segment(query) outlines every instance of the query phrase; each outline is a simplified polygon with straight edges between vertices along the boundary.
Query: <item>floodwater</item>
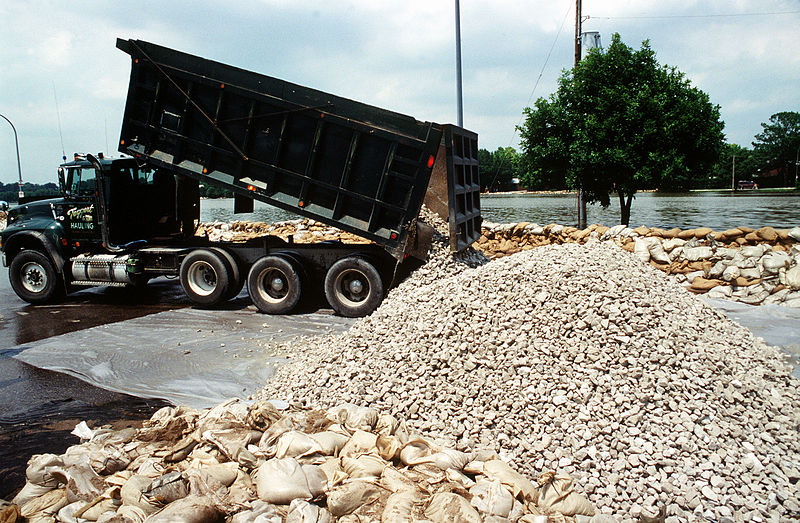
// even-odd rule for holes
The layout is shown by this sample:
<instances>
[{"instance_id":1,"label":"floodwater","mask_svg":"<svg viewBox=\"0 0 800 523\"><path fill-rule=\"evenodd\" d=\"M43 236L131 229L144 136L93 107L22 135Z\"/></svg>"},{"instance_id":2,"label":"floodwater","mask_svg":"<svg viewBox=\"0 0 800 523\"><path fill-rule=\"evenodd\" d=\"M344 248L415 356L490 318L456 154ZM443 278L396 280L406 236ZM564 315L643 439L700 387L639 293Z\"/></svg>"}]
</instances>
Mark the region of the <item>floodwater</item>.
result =
<instances>
[{"instance_id":1,"label":"floodwater","mask_svg":"<svg viewBox=\"0 0 800 523\"><path fill-rule=\"evenodd\" d=\"M723 230L739 226L787 228L800 225L800 191L771 192L761 191L713 192L709 191L677 194L651 193L639 193L632 202L630 224L633 228L639 226L688 229L702 227ZM481 198L481 209L484 220L499 223L526 221L543 225L554 223L574 226L577 222L577 198L574 194L556 195L516 195L486 195ZM620 222L619 203L613 198L609 207L605 209L597 204L587 206L587 222L610 226Z\"/></svg>"},{"instance_id":2,"label":"floodwater","mask_svg":"<svg viewBox=\"0 0 800 523\"><path fill-rule=\"evenodd\" d=\"M630 223L632 227L643 225L652 227L689 229L699 227L709 227L715 230L723 230L739 226L787 228L800 225L800 191L709 191L675 194L653 193L638 193L632 204ZM553 223L577 225L577 199L575 194L494 194L481 196L481 211L485 221L499 223L526 221L543 225ZM201 221L223 221L242 220L271 222L298 218L294 214L257 202L253 213L233 215L233 199L202 200ZM599 204L587 205L587 222L610 226L620 223L619 202L612 198L610 207L603 209Z\"/></svg>"}]
</instances>

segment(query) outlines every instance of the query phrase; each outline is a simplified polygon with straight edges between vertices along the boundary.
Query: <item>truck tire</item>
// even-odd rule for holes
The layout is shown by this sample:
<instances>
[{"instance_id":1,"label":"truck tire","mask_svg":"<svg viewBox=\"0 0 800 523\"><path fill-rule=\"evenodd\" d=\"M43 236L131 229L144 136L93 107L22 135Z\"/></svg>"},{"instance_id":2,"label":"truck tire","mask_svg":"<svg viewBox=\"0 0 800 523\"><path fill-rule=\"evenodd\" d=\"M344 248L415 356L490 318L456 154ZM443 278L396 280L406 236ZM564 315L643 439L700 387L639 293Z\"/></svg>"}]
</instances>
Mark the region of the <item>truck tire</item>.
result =
<instances>
[{"instance_id":1,"label":"truck tire","mask_svg":"<svg viewBox=\"0 0 800 523\"><path fill-rule=\"evenodd\" d=\"M238 263L232 254L221 248L211 248L212 251L219 254L227 263L230 269L229 272L229 289L222 301L228 301L238 296L244 285L245 280L242 274Z\"/></svg>"},{"instance_id":2,"label":"truck tire","mask_svg":"<svg viewBox=\"0 0 800 523\"><path fill-rule=\"evenodd\" d=\"M223 302L230 288L230 270L227 262L218 254L209 250L199 249L191 252L184 258L180 268L180 284L191 302L203 306L213 306Z\"/></svg>"},{"instance_id":3,"label":"truck tire","mask_svg":"<svg viewBox=\"0 0 800 523\"><path fill-rule=\"evenodd\" d=\"M348 257L339 260L332 265L325 276L325 294L328 302L339 315L347 317L359 317L368 315L376 309L384 297L384 289L382 280L376 268L363 258L355 257Z\"/></svg>"},{"instance_id":4,"label":"truck tire","mask_svg":"<svg viewBox=\"0 0 800 523\"><path fill-rule=\"evenodd\" d=\"M12 288L19 297L28 302L34 304L47 303L57 297L62 289L61 279L49 257L41 252L34 250L22 250L11 262L9 269L9 278Z\"/></svg>"},{"instance_id":5,"label":"truck tire","mask_svg":"<svg viewBox=\"0 0 800 523\"><path fill-rule=\"evenodd\" d=\"M291 262L284 258L277 256L267 256L258 260L250 269L247 280L248 291L252 301L260 311L270 314L283 314L292 311L301 299L302 287L300 275Z\"/></svg>"}]
</instances>

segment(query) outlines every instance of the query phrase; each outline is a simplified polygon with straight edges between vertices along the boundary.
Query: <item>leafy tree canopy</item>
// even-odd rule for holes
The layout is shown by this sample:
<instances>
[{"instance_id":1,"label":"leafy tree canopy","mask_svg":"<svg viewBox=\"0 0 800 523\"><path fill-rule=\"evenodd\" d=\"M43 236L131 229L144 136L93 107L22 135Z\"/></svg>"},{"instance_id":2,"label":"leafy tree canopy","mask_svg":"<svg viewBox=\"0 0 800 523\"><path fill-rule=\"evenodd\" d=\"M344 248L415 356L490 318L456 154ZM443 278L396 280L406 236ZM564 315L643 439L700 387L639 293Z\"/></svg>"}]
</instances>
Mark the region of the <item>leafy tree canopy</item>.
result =
<instances>
[{"instance_id":1,"label":"leafy tree canopy","mask_svg":"<svg viewBox=\"0 0 800 523\"><path fill-rule=\"evenodd\" d=\"M496 151L490 152L485 149L479 149L478 154L480 178L483 188L490 191L501 190L511 188L513 184L512 180L516 178L520 180L521 176L520 154L512 147L499 147Z\"/></svg>"},{"instance_id":2,"label":"leafy tree canopy","mask_svg":"<svg viewBox=\"0 0 800 523\"><path fill-rule=\"evenodd\" d=\"M763 131L755 136L753 143L753 154L760 167L764 170L775 169L784 169L793 176L795 164L800 148L800 112L779 112L770 117L769 122L761 124Z\"/></svg>"},{"instance_id":3,"label":"leafy tree canopy","mask_svg":"<svg viewBox=\"0 0 800 523\"><path fill-rule=\"evenodd\" d=\"M676 68L660 65L648 43L644 42L640 50L634 50L623 43L617 33L605 53L594 50L573 69L561 75L557 92L547 99L539 98L534 107L525 109L526 120L520 130L523 153L532 175L543 180L564 179L567 188L583 187L587 201L609 206L611 193L616 193L620 201L622 223L628 224L633 196L640 189L686 190L690 187L693 173L706 171L717 160L723 141L723 127L718 106L711 104L708 95L695 87Z\"/></svg>"}]
</instances>

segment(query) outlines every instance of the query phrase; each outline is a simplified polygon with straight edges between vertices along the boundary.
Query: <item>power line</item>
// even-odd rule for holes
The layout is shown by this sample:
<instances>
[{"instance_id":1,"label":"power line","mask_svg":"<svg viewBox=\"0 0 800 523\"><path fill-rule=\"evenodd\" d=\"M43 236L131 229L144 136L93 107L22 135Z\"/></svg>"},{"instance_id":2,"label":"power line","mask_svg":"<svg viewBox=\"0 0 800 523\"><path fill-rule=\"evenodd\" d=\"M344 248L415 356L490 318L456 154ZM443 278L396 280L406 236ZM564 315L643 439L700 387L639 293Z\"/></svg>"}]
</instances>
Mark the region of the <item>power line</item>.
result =
<instances>
[{"instance_id":1,"label":"power line","mask_svg":"<svg viewBox=\"0 0 800 523\"><path fill-rule=\"evenodd\" d=\"M570 4L562 20L562 22L548 52L539 74L533 87L525 107L529 107L532 99L542 77L545 69L549 61L555 46L561 34L568 16L572 9L571 3ZM524 113L515 127L507 147L511 147L513 141L517 134L517 128L521 125L524 118ZM496 167L495 175L491 183L486 187L490 187L496 179L505 162L505 156L501 160L500 165Z\"/></svg>"},{"instance_id":2,"label":"power line","mask_svg":"<svg viewBox=\"0 0 800 523\"><path fill-rule=\"evenodd\" d=\"M709 14L707 15L657 15L627 16L586 16L587 19L602 19L606 20L625 19L670 19L693 18L714 18L737 17L762 16L767 16L793 14L800 14L800 10L796 10L794 11L768 12L750 13Z\"/></svg>"}]
</instances>

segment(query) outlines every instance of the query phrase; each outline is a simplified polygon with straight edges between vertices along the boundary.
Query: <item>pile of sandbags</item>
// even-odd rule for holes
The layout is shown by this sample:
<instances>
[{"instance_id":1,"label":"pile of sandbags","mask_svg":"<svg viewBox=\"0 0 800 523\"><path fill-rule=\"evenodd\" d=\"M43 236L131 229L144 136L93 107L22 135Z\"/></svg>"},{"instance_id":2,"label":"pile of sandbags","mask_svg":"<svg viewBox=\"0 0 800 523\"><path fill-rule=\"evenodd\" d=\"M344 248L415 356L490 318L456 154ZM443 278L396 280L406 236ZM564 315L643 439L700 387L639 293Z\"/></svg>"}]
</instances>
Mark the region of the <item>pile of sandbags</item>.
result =
<instances>
[{"instance_id":1,"label":"pile of sandbags","mask_svg":"<svg viewBox=\"0 0 800 523\"><path fill-rule=\"evenodd\" d=\"M230 400L211 409L199 410L167 407L155 413L142 429L91 430L84 425L75 431L88 441L70 448L62 455L35 455L28 464L26 485L1 511L3 523L18 521L101 522L210 522L226 520L232 523L260 522L399 521L533 522L557 521L609 521L608 515L592 517L596 511L583 495L573 489L571 477L547 472L535 483L515 471L492 451L460 452L449 445L423 438L402 421L375 409L345 404L324 411L291 407L284 402Z\"/></svg>"},{"instance_id":2,"label":"pile of sandbags","mask_svg":"<svg viewBox=\"0 0 800 523\"><path fill-rule=\"evenodd\" d=\"M774 303L800 308L800 227L785 229L740 227L721 231L704 228L683 230L640 227L633 229L620 225L612 227L593 225L584 230L553 224L543 226L522 222L507 224L484 224L483 233L475 246L490 258L499 258L545 245L571 243L585 243L591 239L616 243L642 261L671 275L695 294L709 293L709 297L728 299L754 305Z\"/></svg>"},{"instance_id":3,"label":"pile of sandbags","mask_svg":"<svg viewBox=\"0 0 800 523\"><path fill-rule=\"evenodd\" d=\"M286 241L290 239L296 243L311 243L325 241L339 241L350 244L372 243L358 236L307 218L273 223L238 221L228 223L220 222L201 223L194 235L206 237L211 241L245 242L251 239L270 235L278 237Z\"/></svg>"}]
</instances>

